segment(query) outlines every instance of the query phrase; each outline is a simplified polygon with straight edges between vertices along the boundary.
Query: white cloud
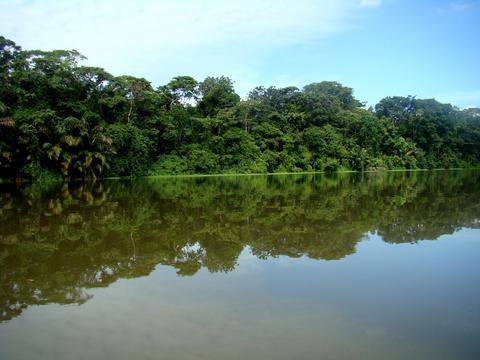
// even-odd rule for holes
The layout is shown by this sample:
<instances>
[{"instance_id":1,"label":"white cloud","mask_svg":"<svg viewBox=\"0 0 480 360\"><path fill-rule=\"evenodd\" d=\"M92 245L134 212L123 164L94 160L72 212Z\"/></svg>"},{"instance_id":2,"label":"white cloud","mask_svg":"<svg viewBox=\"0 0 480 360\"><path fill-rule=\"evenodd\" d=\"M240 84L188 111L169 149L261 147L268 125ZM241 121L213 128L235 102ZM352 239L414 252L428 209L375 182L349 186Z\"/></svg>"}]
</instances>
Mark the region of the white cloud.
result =
<instances>
[{"instance_id":1,"label":"white cloud","mask_svg":"<svg viewBox=\"0 0 480 360\"><path fill-rule=\"evenodd\" d=\"M437 14L444 15L442 14L455 13L459 13L469 11L475 8L475 4L472 2L468 1L464 1L458 0L460 1L453 1L448 3L445 7L437 8L436 10Z\"/></svg>"},{"instance_id":2,"label":"white cloud","mask_svg":"<svg viewBox=\"0 0 480 360\"><path fill-rule=\"evenodd\" d=\"M449 9L458 12L462 12L472 8L473 4L469 2L463 1L453 1L448 4Z\"/></svg>"},{"instance_id":3,"label":"white cloud","mask_svg":"<svg viewBox=\"0 0 480 360\"><path fill-rule=\"evenodd\" d=\"M380 0L361 0L360 5L360 7L368 7L373 8L378 7L380 6L382 1Z\"/></svg>"},{"instance_id":4,"label":"white cloud","mask_svg":"<svg viewBox=\"0 0 480 360\"><path fill-rule=\"evenodd\" d=\"M57 49L76 49L89 58L89 64L103 67L115 74L130 74L144 77L157 83L179 74L190 74L198 77L223 73L234 78L235 74L254 73L255 65L259 58L273 49L293 45L308 44L356 26L359 0L264 0L227 1L223 0L69 0L16 0L10 1L0 0L0 33L16 42L24 48ZM370 7L379 5L380 0L362 0L360 5Z\"/></svg>"}]
</instances>

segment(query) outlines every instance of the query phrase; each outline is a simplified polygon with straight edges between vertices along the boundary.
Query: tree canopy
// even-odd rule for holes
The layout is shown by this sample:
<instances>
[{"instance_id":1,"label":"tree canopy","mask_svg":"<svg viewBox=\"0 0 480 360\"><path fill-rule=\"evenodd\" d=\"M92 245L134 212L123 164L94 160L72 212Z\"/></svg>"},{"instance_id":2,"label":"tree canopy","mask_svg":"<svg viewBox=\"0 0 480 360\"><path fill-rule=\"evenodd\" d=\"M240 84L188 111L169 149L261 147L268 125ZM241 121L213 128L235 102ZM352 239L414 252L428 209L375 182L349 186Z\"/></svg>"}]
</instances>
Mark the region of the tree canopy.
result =
<instances>
[{"instance_id":1,"label":"tree canopy","mask_svg":"<svg viewBox=\"0 0 480 360\"><path fill-rule=\"evenodd\" d=\"M351 88L332 81L315 82L302 87L255 87L244 100L235 92L233 80L225 76L209 77L201 81L185 75L175 77L167 84L154 89L148 80L131 76L113 76L102 68L80 65L85 58L76 50L24 50L12 41L0 36L0 177L13 179L54 177L77 178L108 176L138 176L151 174L236 173L359 170L471 167L480 165L480 109L459 109L432 99L418 99L412 96L383 98L374 108L366 110L362 102L356 99Z\"/></svg>"}]
</instances>

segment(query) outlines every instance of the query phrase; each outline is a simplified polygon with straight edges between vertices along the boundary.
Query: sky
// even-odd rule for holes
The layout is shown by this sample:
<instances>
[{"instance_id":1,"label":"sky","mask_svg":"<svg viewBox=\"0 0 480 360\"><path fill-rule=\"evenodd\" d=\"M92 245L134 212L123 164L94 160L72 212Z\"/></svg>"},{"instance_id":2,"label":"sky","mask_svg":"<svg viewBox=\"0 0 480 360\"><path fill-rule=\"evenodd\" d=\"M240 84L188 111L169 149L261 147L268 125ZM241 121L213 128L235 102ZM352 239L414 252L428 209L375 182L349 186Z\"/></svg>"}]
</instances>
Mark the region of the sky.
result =
<instances>
[{"instance_id":1,"label":"sky","mask_svg":"<svg viewBox=\"0 0 480 360\"><path fill-rule=\"evenodd\" d=\"M132 75L146 78L156 87L179 75L189 75L200 81L209 76L228 76L234 80L236 90L243 98L256 86L296 86L300 88L307 84L324 80L335 81L353 88L355 97L373 107L382 97L415 95L419 98L432 98L461 107L480 107L480 0L261 0L61 0L0 0L0 34L14 41L24 49L76 49L88 58L83 64L102 67L114 75Z\"/></svg>"}]
</instances>

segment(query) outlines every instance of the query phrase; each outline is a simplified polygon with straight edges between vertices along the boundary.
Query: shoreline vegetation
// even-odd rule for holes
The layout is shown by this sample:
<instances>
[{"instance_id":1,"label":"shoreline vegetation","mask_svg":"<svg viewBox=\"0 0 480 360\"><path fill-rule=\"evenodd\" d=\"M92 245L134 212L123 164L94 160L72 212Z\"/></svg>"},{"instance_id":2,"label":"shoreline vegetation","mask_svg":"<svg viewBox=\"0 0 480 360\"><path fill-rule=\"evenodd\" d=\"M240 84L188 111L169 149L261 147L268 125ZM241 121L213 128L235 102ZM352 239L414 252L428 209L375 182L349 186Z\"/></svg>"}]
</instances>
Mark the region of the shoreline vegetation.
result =
<instances>
[{"instance_id":1,"label":"shoreline vegetation","mask_svg":"<svg viewBox=\"0 0 480 360\"><path fill-rule=\"evenodd\" d=\"M203 174L173 174L145 175L136 177L126 176L119 177L121 176L102 177L101 180L126 180L143 179L184 178L231 177L265 176L279 176L296 175L300 176L305 175L326 175L331 176L349 174L373 174L396 173L413 173L417 172L421 173L432 172L455 171L479 171L480 167L467 167L465 168L444 168L422 169L395 169L365 170L361 171L355 170L339 170L334 172L318 171L284 172L262 173L225 173ZM59 177L50 178L44 179L46 183L53 183L62 182L66 179ZM11 184L15 182L14 179L4 178L0 178L0 184ZM74 178L68 180L72 181L93 180L97 182L98 178ZM22 183L29 180L23 179ZM39 179L29 179L34 181Z\"/></svg>"},{"instance_id":2,"label":"shoreline vegetation","mask_svg":"<svg viewBox=\"0 0 480 360\"><path fill-rule=\"evenodd\" d=\"M224 173L202 174L171 174L149 175L142 176L142 178L161 178L170 177L174 178L181 177L226 177L249 176L274 176L297 175L314 175L316 174L321 175L325 174L332 175L338 174L367 173L401 172L421 172L444 171L465 171L480 170L480 167L468 167L464 168L444 168L422 169L391 169L369 170L365 170L361 171L357 170L339 170L334 172L320 171L310 171L288 172L277 172L255 173ZM106 177L105 180L125 179L130 177Z\"/></svg>"},{"instance_id":3,"label":"shoreline vegetation","mask_svg":"<svg viewBox=\"0 0 480 360\"><path fill-rule=\"evenodd\" d=\"M45 181L67 179L182 176L223 176L387 171L480 168L480 108L459 109L432 99L418 99L414 96L400 96L386 97L373 107L365 108L365 104L355 98L352 89L332 81L315 82L300 88L256 87L243 99L235 92L232 79L224 76L208 77L200 82L189 76L177 76L167 84L154 88L146 79L129 76L113 76L103 69L79 64L85 58L75 50L24 50L12 41L0 35L0 179Z\"/></svg>"}]
</instances>

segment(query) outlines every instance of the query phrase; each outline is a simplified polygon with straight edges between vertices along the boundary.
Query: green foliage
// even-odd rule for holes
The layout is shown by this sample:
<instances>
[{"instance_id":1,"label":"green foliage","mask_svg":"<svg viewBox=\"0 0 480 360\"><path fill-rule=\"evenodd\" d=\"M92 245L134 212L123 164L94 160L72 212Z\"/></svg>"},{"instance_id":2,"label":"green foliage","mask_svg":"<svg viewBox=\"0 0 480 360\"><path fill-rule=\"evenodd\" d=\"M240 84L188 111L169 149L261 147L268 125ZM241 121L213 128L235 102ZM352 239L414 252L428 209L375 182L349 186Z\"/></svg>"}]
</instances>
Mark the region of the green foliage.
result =
<instances>
[{"instance_id":1,"label":"green foliage","mask_svg":"<svg viewBox=\"0 0 480 360\"><path fill-rule=\"evenodd\" d=\"M117 123L112 125L107 126L106 131L107 136L112 139L113 149L115 156L112 157L109 163L108 175L113 176L137 176L144 175L147 171L153 150L153 143L143 131L133 125Z\"/></svg>"},{"instance_id":2,"label":"green foliage","mask_svg":"<svg viewBox=\"0 0 480 360\"><path fill-rule=\"evenodd\" d=\"M41 166L38 161L33 161L26 166L23 170L24 175L28 178L32 179L36 182L44 183L59 182L63 179L60 173L50 169Z\"/></svg>"},{"instance_id":3,"label":"green foliage","mask_svg":"<svg viewBox=\"0 0 480 360\"><path fill-rule=\"evenodd\" d=\"M333 158L329 158L323 163L323 167L322 170L328 173L333 173L338 171L340 167L340 164L339 164L337 159Z\"/></svg>"},{"instance_id":4,"label":"green foliage","mask_svg":"<svg viewBox=\"0 0 480 360\"><path fill-rule=\"evenodd\" d=\"M305 86L303 90L305 94L310 95L316 96L323 95L327 95L337 99L345 109L349 109L351 110L361 106L361 103L353 97L353 89L348 87L343 86L336 82L328 81L324 81L319 83L313 83Z\"/></svg>"},{"instance_id":5,"label":"green foliage","mask_svg":"<svg viewBox=\"0 0 480 360\"><path fill-rule=\"evenodd\" d=\"M84 57L75 50L24 51L11 40L0 38L0 176L13 179L37 178L40 172L59 174L66 178L94 178L102 176L140 176L146 174L243 173L356 170L474 167L480 165L480 109L459 110L431 99L395 96L382 99L373 110L367 111L354 96L352 89L331 81L312 83L301 89L291 86L283 88L257 87L243 101L235 92L232 79L225 77L208 77L200 82L189 76L178 76L154 90L146 79L129 76L114 76L100 68L79 65Z\"/></svg>"},{"instance_id":6,"label":"green foliage","mask_svg":"<svg viewBox=\"0 0 480 360\"><path fill-rule=\"evenodd\" d=\"M185 106L189 105L189 102L197 99L199 90L197 81L193 78L189 76L177 76L168 83L167 85L159 87L159 91L164 105L169 109L175 105L181 105Z\"/></svg>"},{"instance_id":7,"label":"green foliage","mask_svg":"<svg viewBox=\"0 0 480 360\"><path fill-rule=\"evenodd\" d=\"M235 92L233 86L233 82L230 78L223 77L207 77L204 81L199 84L199 91L201 95L201 98L198 104L198 108L202 115L207 116L213 116L217 114L219 110L230 107L239 102L240 98Z\"/></svg>"},{"instance_id":8,"label":"green foliage","mask_svg":"<svg viewBox=\"0 0 480 360\"><path fill-rule=\"evenodd\" d=\"M190 173L204 174L219 173L219 166L218 162L220 157L208 150L204 150L195 146L188 151L187 160L189 171Z\"/></svg>"},{"instance_id":9,"label":"green foliage","mask_svg":"<svg viewBox=\"0 0 480 360\"><path fill-rule=\"evenodd\" d=\"M188 174L189 168L187 161L183 158L177 155L161 155L158 159L149 170L148 175L171 175Z\"/></svg>"}]
</instances>

